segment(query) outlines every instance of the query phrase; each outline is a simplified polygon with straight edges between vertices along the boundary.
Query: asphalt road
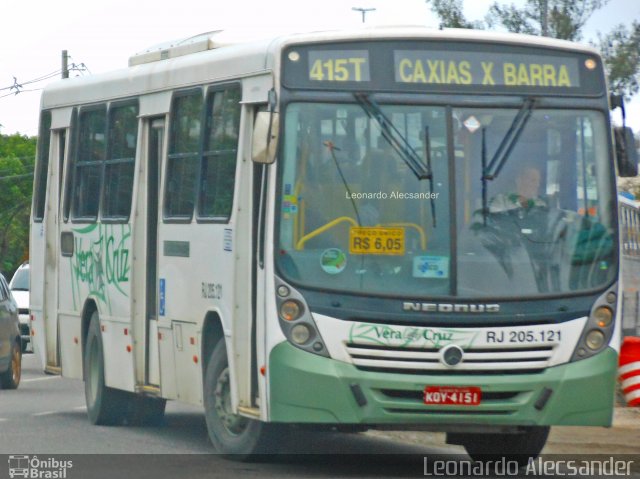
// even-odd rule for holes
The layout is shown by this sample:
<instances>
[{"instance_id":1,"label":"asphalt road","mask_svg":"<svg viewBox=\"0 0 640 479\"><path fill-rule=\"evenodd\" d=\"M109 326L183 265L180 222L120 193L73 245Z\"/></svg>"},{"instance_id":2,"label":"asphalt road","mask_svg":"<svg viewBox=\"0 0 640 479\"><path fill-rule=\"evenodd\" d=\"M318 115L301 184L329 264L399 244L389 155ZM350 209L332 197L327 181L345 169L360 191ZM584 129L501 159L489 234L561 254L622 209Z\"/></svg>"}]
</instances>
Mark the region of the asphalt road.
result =
<instances>
[{"instance_id":1,"label":"asphalt road","mask_svg":"<svg viewBox=\"0 0 640 479\"><path fill-rule=\"evenodd\" d=\"M18 391L0 391L0 478L9 477L10 466L18 464L16 456L28 456L43 472L63 471L65 475L39 477L61 477L65 479L120 478L174 478L187 479L244 478L258 476L262 478L315 477L347 478L358 477L418 477L437 476L434 464L445 464L449 472L466 473L469 466L468 458L459 447L445 446L442 435L423 433L400 433L374 432L355 434L293 430L281 438L281 455L258 458L257 462L245 463L232 461L215 454L208 440L203 414L200 408L169 401L164 424L158 427L111 427L93 426L87 421L82 382L43 374L34 355L25 355L23 359L23 377ZM569 452L562 449L578 440L572 428L562 428L550 438L550 453ZM623 439L633 451L640 451L639 421L625 426ZM586 443L600 445L596 450L584 449L588 453L608 453L602 444L616 435L600 427L604 435ZM640 477L640 454L631 470L631 477ZM71 461L72 467L64 468L65 461ZM579 446L570 452L581 453ZM619 445L611 453L620 453ZM637 438L637 450L633 439Z\"/></svg>"},{"instance_id":2,"label":"asphalt road","mask_svg":"<svg viewBox=\"0 0 640 479\"><path fill-rule=\"evenodd\" d=\"M70 479L91 477L126 478L227 478L260 476L268 478L296 477L419 477L423 475L424 457L444 457L455 461L467 459L463 454L448 456L446 449L406 444L390 438L328 432L292 431L282 438L282 451L287 454L259 458L255 463L234 462L215 454L207 436L205 421L200 408L172 402L168 402L164 425L159 427L93 426L87 421L82 382L43 374L34 355L23 356L23 378L17 391L0 391L0 455L28 455L32 460L35 455L39 461L70 460L74 463L65 476ZM0 457L0 479L9 475Z\"/></svg>"}]
</instances>

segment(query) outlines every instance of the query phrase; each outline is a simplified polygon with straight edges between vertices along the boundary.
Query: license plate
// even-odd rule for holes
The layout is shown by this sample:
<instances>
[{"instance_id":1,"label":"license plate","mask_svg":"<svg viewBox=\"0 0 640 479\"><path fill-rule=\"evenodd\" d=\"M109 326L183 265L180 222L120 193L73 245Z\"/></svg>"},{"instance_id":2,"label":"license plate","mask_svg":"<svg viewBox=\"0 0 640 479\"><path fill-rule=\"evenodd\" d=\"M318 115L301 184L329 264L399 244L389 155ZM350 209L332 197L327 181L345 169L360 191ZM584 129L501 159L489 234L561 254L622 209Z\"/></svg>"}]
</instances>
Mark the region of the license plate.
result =
<instances>
[{"instance_id":1,"label":"license plate","mask_svg":"<svg viewBox=\"0 0 640 479\"><path fill-rule=\"evenodd\" d=\"M424 403L428 405L446 405L469 406L476 406L480 404L481 400L481 387L463 387L441 386L426 386L424 392Z\"/></svg>"},{"instance_id":2,"label":"license plate","mask_svg":"<svg viewBox=\"0 0 640 479\"><path fill-rule=\"evenodd\" d=\"M364 227L352 227L350 230L350 235L349 253L353 255L361 254L380 255L403 255L405 251L405 239L404 228Z\"/></svg>"}]
</instances>

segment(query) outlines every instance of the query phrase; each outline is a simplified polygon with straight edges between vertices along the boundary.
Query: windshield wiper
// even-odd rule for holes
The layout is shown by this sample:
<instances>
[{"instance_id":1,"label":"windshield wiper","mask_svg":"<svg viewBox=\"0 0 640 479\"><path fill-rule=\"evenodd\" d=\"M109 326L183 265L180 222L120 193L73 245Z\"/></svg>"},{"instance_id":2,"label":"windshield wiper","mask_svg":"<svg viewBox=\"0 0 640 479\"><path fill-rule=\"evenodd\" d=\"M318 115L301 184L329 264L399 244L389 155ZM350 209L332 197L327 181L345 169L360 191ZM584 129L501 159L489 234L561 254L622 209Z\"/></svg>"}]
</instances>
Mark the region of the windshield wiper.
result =
<instances>
[{"instance_id":1,"label":"windshield wiper","mask_svg":"<svg viewBox=\"0 0 640 479\"><path fill-rule=\"evenodd\" d=\"M383 137L390 144L400 157L416 176L419 180L428 179L432 179L432 173L429 165L425 165L414 149L398 129L393 125L392 121L388 118L377 104L364 93L354 93L354 96L369 118L373 119L379 126Z\"/></svg>"},{"instance_id":2,"label":"windshield wiper","mask_svg":"<svg viewBox=\"0 0 640 479\"><path fill-rule=\"evenodd\" d=\"M507 161L513 149L517 143L528 121L535 106L535 99L531 97L527 97L523 103L497 149L490 162L487 165L486 146L486 127L482 127L482 143L481 148L482 174L481 178L482 184L482 204L483 224L486 225L488 210L487 187L487 181L496 179Z\"/></svg>"},{"instance_id":3,"label":"windshield wiper","mask_svg":"<svg viewBox=\"0 0 640 479\"><path fill-rule=\"evenodd\" d=\"M492 180L496 179L509 157L513 149L517 143L530 117L535 105L535 98L528 97L524 102L515 117L507 132L503 138L492 159L483 171L483 180Z\"/></svg>"}]
</instances>

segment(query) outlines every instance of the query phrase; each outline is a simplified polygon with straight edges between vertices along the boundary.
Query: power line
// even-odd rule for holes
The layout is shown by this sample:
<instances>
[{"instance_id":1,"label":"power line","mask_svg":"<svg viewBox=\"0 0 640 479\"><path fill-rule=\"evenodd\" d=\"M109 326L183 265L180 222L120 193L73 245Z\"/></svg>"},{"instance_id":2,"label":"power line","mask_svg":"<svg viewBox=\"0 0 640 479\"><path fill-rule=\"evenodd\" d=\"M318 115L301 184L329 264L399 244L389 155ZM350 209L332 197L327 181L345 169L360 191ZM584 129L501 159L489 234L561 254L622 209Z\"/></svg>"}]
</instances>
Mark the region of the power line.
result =
<instances>
[{"instance_id":1,"label":"power line","mask_svg":"<svg viewBox=\"0 0 640 479\"><path fill-rule=\"evenodd\" d=\"M15 172L14 170L10 169L2 169L4 170L0 170L0 177L3 175L11 173L12 174L22 174L26 172ZM36 169L33 167L29 167L24 169L28 172L33 173L33 171Z\"/></svg>"},{"instance_id":2,"label":"power line","mask_svg":"<svg viewBox=\"0 0 640 479\"><path fill-rule=\"evenodd\" d=\"M25 92L30 92L39 91L43 88L33 89L25 89L25 85L29 85L58 77L62 72L61 68L57 70L20 83L15 75L13 77L13 84L4 87L0 87L0 91L4 91L9 90L9 93L0 96L0 99L3 98ZM81 74L85 72L91 73L88 67L83 63L75 64L77 63L72 63L68 70L69 72L74 71L80 72Z\"/></svg>"},{"instance_id":3,"label":"power line","mask_svg":"<svg viewBox=\"0 0 640 479\"><path fill-rule=\"evenodd\" d=\"M40 88L36 89L28 89L17 91L14 93L10 93L3 95L0 96L0 99L11 96L15 96L19 94L20 93L30 92L41 91L42 89L43 88Z\"/></svg>"},{"instance_id":4,"label":"power line","mask_svg":"<svg viewBox=\"0 0 640 479\"><path fill-rule=\"evenodd\" d=\"M28 85L34 83L46 80L54 77L60 74L60 70L50 73L24 82L18 83L17 79L14 75L14 82L12 85L0 88L0 91L7 90L16 90L16 93L18 93L23 89L24 85Z\"/></svg>"},{"instance_id":5,"label":"power line","mask_svg":"<svg viewBox=\"0 0 640 479\"><path fill-rule=\"evenodd\" d=\"M27 174L16 175L4 176L0 176L0 181L4 180L19 179L33 177L34 173L29 173Z\"/></svg>"},{"instance_id":6,"label":"power line","mask_svg":"<svg viewBox=\"0 0 640 479\"><path fill-rule=\"evenodd\" d=\"M35 152L34 155L24 156L13 156L5 154L6 155L0 154L0 160L15 159L20 161L33 160L36 158Z\"/></svg>"}]
</instances>

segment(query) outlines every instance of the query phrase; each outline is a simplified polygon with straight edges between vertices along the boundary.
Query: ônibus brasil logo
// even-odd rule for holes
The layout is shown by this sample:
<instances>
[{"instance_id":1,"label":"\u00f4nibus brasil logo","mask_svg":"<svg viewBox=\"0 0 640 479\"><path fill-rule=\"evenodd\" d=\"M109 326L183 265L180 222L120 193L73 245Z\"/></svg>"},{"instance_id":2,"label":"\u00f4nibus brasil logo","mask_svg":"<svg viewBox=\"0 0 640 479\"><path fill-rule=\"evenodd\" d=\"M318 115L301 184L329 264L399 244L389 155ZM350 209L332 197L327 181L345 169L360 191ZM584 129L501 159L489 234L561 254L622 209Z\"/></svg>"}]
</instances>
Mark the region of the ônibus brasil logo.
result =
<instances>
[{"instance_id":1,"label":"\u00f4nibus brasil logo","mask_svg":"<svg viewBox=\"0 0 640 479\"><path fill-rule=\"evenodd\" d=\"M73 467L72 460L61 460L54 458L38 458L38 456L20 455L10 455L8 460L9 476L12 479L18 477L38 479L67 479L67 470Z\"/></svg>"}]
</instances>

